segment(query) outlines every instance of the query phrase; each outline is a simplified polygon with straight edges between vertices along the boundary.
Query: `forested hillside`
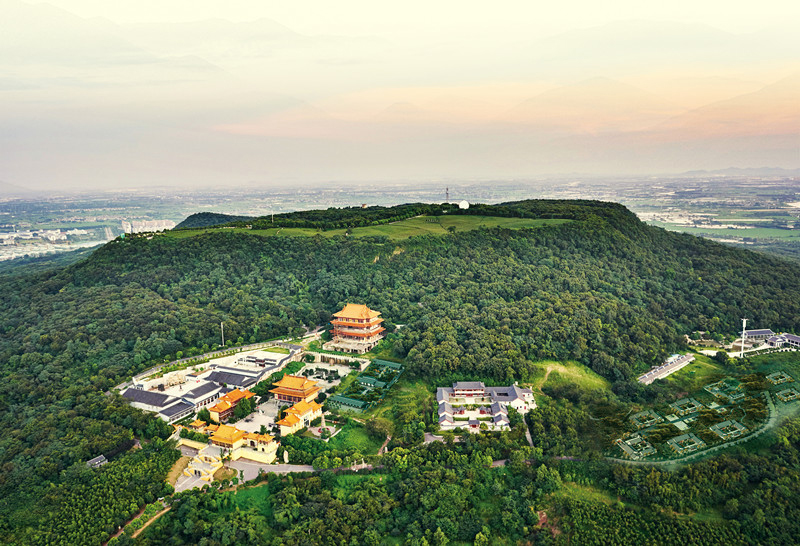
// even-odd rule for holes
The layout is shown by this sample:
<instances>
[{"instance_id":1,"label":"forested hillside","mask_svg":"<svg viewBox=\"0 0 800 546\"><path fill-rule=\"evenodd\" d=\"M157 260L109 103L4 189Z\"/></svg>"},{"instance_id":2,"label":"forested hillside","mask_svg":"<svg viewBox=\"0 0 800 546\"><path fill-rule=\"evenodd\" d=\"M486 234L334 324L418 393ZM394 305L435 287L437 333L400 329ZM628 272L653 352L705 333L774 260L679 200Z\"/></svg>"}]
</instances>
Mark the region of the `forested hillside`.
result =
<instances>
[{"instance_id":1,"label":"forested hillside","mask_svg":"<svg viewBox=\"0 0 800 546\"><path fill-rule=\"evenodd\" d=\"M246 221L250 219L248 217L209 212L199 212L191 215L176 226L175 229L184 229L208 227L226 224L231 222Z\"/></svg>"},{"instance_id":2,"label":"forested hillside","mask_svg":"<svg viewBox=\"0 0 800 546\"><path fill-rule=\"evenodd\" d=\"M390 327L404 325L393 336L395 356L406 360L408 374L442 384L459 377L501 382L530 379L537 372L532 362L541 359L578 360L613 382L616 392L633 398L642 394L633 377L682 345L682 335L696 329L735 332L743 315L759 326L800 331L800 298L796 264L643 225L619 204L533 201L494 206L474 206L457 214L469 214L572 219L569 223L533 229L486 229L393 241L386 238L264 237L221 230L186 238L133 236L108 243L85 261L60 269L24 276L0 277L0 376L0 466L0 535L19 541L44 541L60 497L71 499L82 474L74 470L92 456L111 451L132 437L167 437L168 427L129 407L107 389L152 364L215 343L221 320L231 341L245 343L301 332L303 326L324 325L345 301L360 302L380 311ZM282 220L295 227L367 225L437 210L411 205L395 209L351 209L335 212L315 211ZM130 499L123 506L107 509L109 523L130 510ZM109 466L142 464L122 458ZM37 503L47 494L47 506Z\"/></svg>"}]
</instances>

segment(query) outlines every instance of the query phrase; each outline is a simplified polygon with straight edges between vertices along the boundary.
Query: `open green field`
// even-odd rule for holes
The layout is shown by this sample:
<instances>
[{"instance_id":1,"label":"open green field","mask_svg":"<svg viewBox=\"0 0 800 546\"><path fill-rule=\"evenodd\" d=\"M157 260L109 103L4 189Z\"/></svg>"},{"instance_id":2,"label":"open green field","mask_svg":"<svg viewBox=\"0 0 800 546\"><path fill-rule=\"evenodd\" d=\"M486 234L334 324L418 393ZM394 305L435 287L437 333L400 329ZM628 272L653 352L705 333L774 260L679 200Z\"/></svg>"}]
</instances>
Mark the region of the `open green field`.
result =
<instances>
[{"instance_id":1,"label":"open green field","mask_svg":"<svg viewBox=\"0 0 800 546\"><path fill-rule=\"evenodd\" d=\"M766 375L778 371L785 371L795 379L796 385L800 380L800 352L794 351L788 352L780 352L750 357L748 359L749 364L754 371L762 373Z\"/></svg>"},{"instance_id":2,"label":"open green field","mask_svg":"<svg viewBox=\"0 0 800 546\"><path fill-rule=\"evenodd\" d=\"M422 408L433 403L433 393L429 390L426 382L419 380L409 380L405 376L401 376L397 383L393 386L389 393L380 404L363 413L366 419L374 417L383 417L392 421L392 410L396 405L400 408L406 407L413 408Z\"/></svg>"},{"instance_id":3,"label":"open green field","mask_svg":"<svg viewBox=\"0 0 800 546\"><path fill-rule=\"evenodd\" d=\"M269 347L261 350L264 350L262 351L282 354L286 354L286 355L290 354L290 350L280 347Z\"/></svg>"},{"instance_id":4,"label":"open green field","mask_svg":"<svg viewBox=\"0 0 800 546\"><path fill-rule=\"evenodd\" d=\"M262 485L257 485L253 487L239 488L233 498L234 504L230 509L231 511L236 510L246 511L252 508L265 517L271 517L273 512L273 507L269 497L269 488Z\"/></svg>"},{"instance_id":5,"label":"open green field","mask_svg":"<svg viewBox=\"0 0 800 546\"><path fill-rule=\"evenodd\" d=\"M385 236L396 241L422 235L443 235L449 233L452 228L457 232L485 228L501 228L514 229L535 228L562 224L571 221L563 219L535 219L456 215L454 216L422 216L383 225L344 229L337 229L324 231L310 228L285 228L263 229L227 228L210 228L193 230L166 231L163 236L180 238L191 237L204 233L220 231L230 231L255 235L292 237L321 235L326 237L343 236L348 231L352 237Z\"/></svg>"},{"instance_id":6,"label":"open green field","mask_svg":"<svg viewBox=\"0 0 800 546\"><path fill-rule=\"evenodd\" d=\"M617 498L613 496L608 492L590 485L583 485L573 482L564 481L561 488L552 494L553 497L565 497L586 502L600 502L609 505L614 505L620 502Z\"/></svg>"},{"instance_id":7,"label":"open green field","mask_svg":"<svg viewBox=\"0 0 800 546\"><path fill-rule=\"evenodd\" d=\"M558 386L566 384L576 384L586 390L609 389L610 385L609 381L595 373L595 372L583 365L576 362L568 361L564 362L550 361L542 361L534 364L544 373L533 384L534 388L540 390L545 386Z\"/></svg>"},{"instance_id":8,"label":"open green field","mask_svg":"<svg viewBox=\"0 0 800 546\"><path fill-rule=\"evenodd\" d=\"M726 239L748 237L746 238L787 239L800 241L800 229L783 229L760 227L737 229L730 228L718 229L699 228L679 226L661 222L649 222L653 225L664 228L671 231L686 233L698 236Z\"/></svg>"},{"instance_id":9,"label":"open green field","mask_svg":"<svg viewBox=\"0 0 800 546\"><path fill-rule=\"evenodd\" d=\"M345 426L338 434L329 440L328 444L331 449L337 450L354 449L364 455L376 455L383 442L372 439L364 428L359 425L350 424Z\"/></svg>"},{"instance_id":10,"label":"open green field","mask_svg":"<svg viewBox=\"0 0 800 546\"><path fill-rule=\"evenodd\" d=\"M718 381L726 376L726 371L722 366L711 358L705 355L694 353L695 360L688 365L664 379L676 392L693 392L701 389L706 385Z\"/></svg>"}]
</instances>

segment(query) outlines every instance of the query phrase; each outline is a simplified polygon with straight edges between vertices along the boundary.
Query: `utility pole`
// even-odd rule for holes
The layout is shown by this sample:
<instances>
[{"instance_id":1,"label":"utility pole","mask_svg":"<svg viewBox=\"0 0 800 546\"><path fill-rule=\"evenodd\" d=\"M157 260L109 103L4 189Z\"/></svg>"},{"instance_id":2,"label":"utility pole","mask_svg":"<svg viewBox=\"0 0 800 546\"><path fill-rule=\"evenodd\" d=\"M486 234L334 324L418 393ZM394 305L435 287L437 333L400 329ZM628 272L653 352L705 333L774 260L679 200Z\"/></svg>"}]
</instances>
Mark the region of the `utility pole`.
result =
<instances>
[{"instance_id":1,"label":"utility pole","mask_svg":"<svg viewBox=\"0 0 800 546\"><path fill-rule=\"evenodd\" d=\"M224 322L221 322L220 324L221 328L222 344L223 349L225 347L224 330Z\"/></svg>"}]
</instances>

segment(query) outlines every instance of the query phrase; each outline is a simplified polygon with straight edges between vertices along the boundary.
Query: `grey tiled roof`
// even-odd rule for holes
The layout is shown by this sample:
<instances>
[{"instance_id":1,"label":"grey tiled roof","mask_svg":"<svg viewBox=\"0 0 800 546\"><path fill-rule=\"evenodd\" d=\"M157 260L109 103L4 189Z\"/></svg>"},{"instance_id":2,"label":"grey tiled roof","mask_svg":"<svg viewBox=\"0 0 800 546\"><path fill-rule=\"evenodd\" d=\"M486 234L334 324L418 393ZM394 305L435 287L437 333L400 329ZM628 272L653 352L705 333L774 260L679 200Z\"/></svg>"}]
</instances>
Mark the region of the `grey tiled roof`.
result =
<instances>
[{"instance_id":1,"label":"grey tiled roof","mask_svg":"<svg viewBox=\"0 0 800 546\"><path fill-rule=\"evenodd\" d=\"M188 410L193 410L194 406L184 401L181 401L177 403L159 411L159 414L163 415L166 417L171 417L178 414Z\"/></svg>"},{"instance_id":2,"label":"grey tiled roof","mask_svg":"<svg viewBox=\"0 0 800 546\"><path fill-rule=\"evenodd\" d=\"M462 382L458 382L454 383L453 388L456 389L467 389L465 390L481 389L485 388L484 383L475 381L464 381Z\"/></svg>"},{"instance_id":3,"label":"grey tiled roof","mask_svg":"<svg viewBox=\"0 0 800 546\"><path fill-rule=\"evenodd\" d=\"M245 375L222 371L213 371L207 378L208 381L212 381L218 383L223 383L227 385L232 385L240 387L248 387L256 382L256 378Z\"/></svg>"},{"instance_id":4,"label":"grey tiled roof","mask_svg":"<svg viewBox=\"0 0 800 546\"><path fill-rule=\"evenodd\" d=\"M199 399L209 394L219 390L220 386L212 382L208 382L189 391L183 395L183 397L193 399Z\"/></svg>"},{"instance_id":5,"label":"grey tiled roof","mask_svg":"<svg viewBox=\"0 0 800 546\"><path fill-rule=\"evenodd\" d=\"M133 388L129 388L121 395L125 398L131 401L155 407L164 407L175 401L175 398L159 392L147 391Z\"/></svg>"}]
</instances>

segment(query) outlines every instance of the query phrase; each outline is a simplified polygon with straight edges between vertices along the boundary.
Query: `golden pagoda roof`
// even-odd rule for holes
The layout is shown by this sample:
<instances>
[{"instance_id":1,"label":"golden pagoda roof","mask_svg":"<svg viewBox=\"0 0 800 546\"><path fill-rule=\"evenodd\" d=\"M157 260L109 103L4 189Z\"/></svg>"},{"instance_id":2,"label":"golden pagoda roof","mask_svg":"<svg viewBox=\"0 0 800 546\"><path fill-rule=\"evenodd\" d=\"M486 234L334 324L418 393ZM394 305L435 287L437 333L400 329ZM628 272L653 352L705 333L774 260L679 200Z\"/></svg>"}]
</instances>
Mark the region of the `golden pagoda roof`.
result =
<instances>
[{"instance_id":1,"label":"golden pagoda roof","mask_svg":"<svg viewBox=\"0 0 800 546\"><path fill-rule=\"evenodd\" d=\"M296 415L291 413L287 413L287 415L281 420L276 422L276 424L289 427L293 426L299 422L300 422L300 418Z\"/></svg>"},{"instance_id":2,"label":"golden pagoda roof","mask_svg":"<svg viewBox=\"0 0 800 546\"><path fill-rule=\"evenodd\" d=\"M254 440L261 443L271 443L274 439L273 437L267 434L262 434L245 432L244 437L247 440Z\"/></svg>"},{"instance_id":3,"label":"golden pagoda roof","mask_svg":"<svg viewBox=\"0 0 800 546\"><path fill-rule=\"evenodd\" d=\"M287 408L287 413L295 414L301 417L314 412L321 408L321 405L313 401L312 402L300 401L288 409Z\"/></svg>"},{"instance_id":4,"label":"golden pagoda roof","mask_svg":"<svg viewBox=\"0 0 800 546\"><path fill-rule=\"evenodd\" d=\"M365 305L359 304L351 304L349 303L340 311L332 315L339 318L360 319L372 319L378 317L381 313L370 309L370 308Z\"/></svg>"},{"instance_id":5,"label":"golden pagoda roof","mask_svg":"<svg viewBox=\"0 0 800 546\"><path fill-rule=\"evenodd\" d=\"M232 444L244 437L245 432L229 425L220 425L217 431L211 437L212 441L216 441L225 443Z\"/></svg>"},{"instance_id":6,"label":"golden pagoda roof","mask_svg":"<svg viewBox=\"0 0 800 546\"><path fill-rule=\"evenodd\" d=\"M254 396L256 394L248 390L243 391L235 389L225 394L222 398L234 404L243 399L248 399Z\"/></svg>"},{"instance_id":7,"label":"golden pagoda roof","mask_svg":"<svg viewBox=\"0 0 800 546\"><path fill-rule=\"evenodd\" d=\"M310 390L316 386L317 382L302 376L284 375L280 381L274 383L273 386L287 389L306 391L304 390Z\"/></svg>"},{"instance_id":8,"label":"golden pagoda roof","mask_svg":"<svg viewBox=\"0 0 800 546\"><path fill-rule=\"evenodd\" d=\"M225 411L234 406L228 400L221 400L212 407L208 410L216 413L220 413Z\"/></svg>"},{"instance_id":9,"label":"golden pagoda roof","mask_svg":"<svg viewBox=\"0 0 800 546\"><path fill-rule=\"evenodd\" d=\"M189 427L194 428L202 428L206 426L206 422L199 419L197 419L188 425Z\"/></svg>"}]
</instances>

